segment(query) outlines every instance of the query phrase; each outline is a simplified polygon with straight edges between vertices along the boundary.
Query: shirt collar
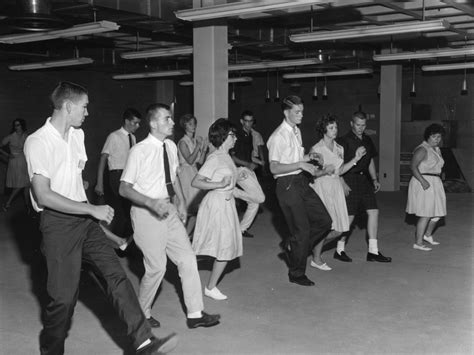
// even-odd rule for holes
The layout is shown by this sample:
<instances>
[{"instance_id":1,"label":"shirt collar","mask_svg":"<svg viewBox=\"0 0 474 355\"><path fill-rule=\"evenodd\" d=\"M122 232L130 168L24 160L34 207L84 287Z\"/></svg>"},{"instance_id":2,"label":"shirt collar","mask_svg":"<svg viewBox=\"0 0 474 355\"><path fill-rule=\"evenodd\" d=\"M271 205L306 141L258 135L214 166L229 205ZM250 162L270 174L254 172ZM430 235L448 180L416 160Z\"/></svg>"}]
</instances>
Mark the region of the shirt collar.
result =
<instances>
[{"instance_id":1,"label":"shirt collar","mask_svg":"<svg viewBox=\"0 0 474 355\"><path fill-rule=\"evenodd\" d=\"M46 129L51 133L61 139L63 139L60 133L51 123L51 117L48 117L45 124ZM68 133L68 138L72 134L75 129L74 127L70 127Z\"/></svg>"},{"instance_id":2,"label":"shirt collar","mask_svg":"<svg viewBox=\"0 0 474 355\"><path fill-rule=\"evenodd\" d=\"M282 123L282 128L284 128L286 130L293 132L296 130L294 129L298 129L296 124L293 128L285 119L284 119Z\"/></svg>"},{"instance_id":3,"label":"shirt collar","mask_svg":"<svg viewBox=\"0 0 474 355\"><path fill-rule=\"evenodd\" d=\"M122 127L124 126L122 126L119 131L123 134L127 136L129 135L127 134L131 134Z\"/></svg>"},{"instance_id":4,"label":"shirt collar","mask_svg":"<svg viewBox=\"0 0 474 355\"><path fill-rule=\"evenodd\" d=\"M162 141L157 138L150 133L149 132L148 137L152 143L153 144L157 146L162 147L168 139L166 137L164 141Z\"/></svg>"}]
</instances>

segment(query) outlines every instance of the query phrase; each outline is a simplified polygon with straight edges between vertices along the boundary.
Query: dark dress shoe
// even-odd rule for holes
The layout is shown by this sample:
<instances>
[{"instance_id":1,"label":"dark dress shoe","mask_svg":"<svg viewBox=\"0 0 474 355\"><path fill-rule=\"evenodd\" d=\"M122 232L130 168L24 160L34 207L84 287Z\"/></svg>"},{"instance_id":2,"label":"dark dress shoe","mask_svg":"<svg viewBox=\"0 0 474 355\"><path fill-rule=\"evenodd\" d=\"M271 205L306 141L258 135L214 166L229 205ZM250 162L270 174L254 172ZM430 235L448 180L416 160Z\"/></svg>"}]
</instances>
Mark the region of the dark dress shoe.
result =
<instances>
[{"instance_id":1,"label":"dark dress shoe","mask_svg":"<svg viewBox=\"0 0 474 355\"><path fill-rule=\"evenodd\" d=\"M367 254L367 261L374 262L391 262L392 260L392 258L391 257L387 257L383 256L380 252L378 254L368 253Z\"/></svg>"},{"instance_id":2,"label":"dark dress shoe","mask_svg":"<svg viewBox=\"0 0 474 355\"><path fill-rule=\"evenodd\" d=\"M148 324L153 328L157 328L161 326L160 322L151 316L150 318L147 318Z\"/></svg>"},{"instance_id":3,"label":"dark dress shoe","mask_svg":"<svg viewBox=\"0 0 474 355\"><path fill-rule=\"evenodd\" d=\"M247 231L243 231L242 234L243 237L248 238L254 238L254 235L250 233Z\"/></svg>"},{"instance_id":4,"label":"dark dress shoe","mask_svg":"<svg viewBox=\"0 0 474 355\"><path fill-rule=\"evenodd\" d=\"M219 314L211 315L204 312L202 312L202 317L198 318L187 318L187 324L188 328L207 327L211 327L216 325L219 324L220 320L220 316Z\"/></svg>"},{"instance_id":5,"label":"dark dress shoe","mask_svg":"<svg viewBox=\"0 0 474 355\"><path fill-rule=\"evenodd\" d=\"M352 262L352 259L343 251L339 254L336 250L334 253L334 259L336 259L345 262Z\"/></svg>"},{"instance_id":6,"label":"dark dress shoe","mask_svg":"<svg viewBox=\"0 0 474 355\"><path fill-rule=\"evenodd\" d=\"M306 275L301 275L303 276L295 277L289 276L289 280L292 284L293 283L303 286L312 286L316 284L308 278L307 277Z\"/></svg>"},{"instance_id":7,"label":"dark dress shoe","mask_svg":"<svg viewBox=\"0 0 474 355\"><path fill-rule=\"evenodd\" d=\"M160 355L165 354L173 350L177 346L178 340L176 333L172 333L164 338L158 338L154 337L150 338L151 343L147 345L136 351L136 355Z\"/></svg>"}]
</instances>

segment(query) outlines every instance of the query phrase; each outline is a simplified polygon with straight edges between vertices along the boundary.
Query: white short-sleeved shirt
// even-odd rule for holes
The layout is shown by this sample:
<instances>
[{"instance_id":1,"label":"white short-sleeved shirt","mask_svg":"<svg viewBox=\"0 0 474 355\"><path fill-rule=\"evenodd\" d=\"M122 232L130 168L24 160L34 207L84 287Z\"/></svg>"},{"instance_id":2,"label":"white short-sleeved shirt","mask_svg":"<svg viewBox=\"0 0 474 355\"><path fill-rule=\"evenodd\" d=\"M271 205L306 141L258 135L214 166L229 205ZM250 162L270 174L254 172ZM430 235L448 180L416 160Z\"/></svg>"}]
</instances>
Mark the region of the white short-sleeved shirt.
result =
<instances>
[{"instance_id":1,"label":"white short-sleeved shirt","mask_svg":"<svg viewBox=\"0 0 474 355\"><path fill-rule=\"evenodd\" d=\"M179 163L176 144L169 139L165 139L164 143L149 133L146 139L137 144L130 150L126 165L120 180L132 184L134 189L138 192L150 198L168 198L168 193L166 187L163 154L163 144L166 144L170 169L171 181L175 181Z\"/></svg>"},{"instance_id":2,"label":"white short-sleeved shirt","mask_svg":"<svg viewBox=\"0 0 474 355\"><path fill-rule=\"evenodd\" d=\"M283 121L272 134L268 140L267 145L269 152L269 161L275 161L282 164L292 164L304 160L304 149L301 140L301 133L298 127L291 127L284 119ZM275 174L273 178L298 174L303 170L299 169L289 173L279 174Z\"/></svg>"},{"instance_id":3,"label":"white short-sleeved shirt","mask_svg":"<svg viewBox=\"0 0 474 355\"><path fill-rule=\"evenodd\" d=\"M82 129L70 128L68 133L67 140L64 140L60 133L50 122L51 118L48 118L45 124L26 139L24 150L27 162L29 177L31 181L36 173L50 179L50 186L51 190L71 200L81 202L86 201L87 197L83 185L82 174L87 158L84 142L84 133ZM32 204L36 211L42 211L43 207L38 205L32 194L31 196Z\"/></svg>"},{"instance_id":4,"label":"white short-sleeved shirt","mask_svg":"<svg viewBox=\"0 0 474 355\"><path fill-rule=\"evenodd\" d=\"M124 169L127 159L128 154L130 149L130 145L128 136L129 134L122 126L121 128L109 134L107 138L101 153L104 154L108 154L108 164L109 170L120 170ZM136 137L130 133L132 138L133 145L137 144L136 143Z\"/></svg>"}]
</instances>

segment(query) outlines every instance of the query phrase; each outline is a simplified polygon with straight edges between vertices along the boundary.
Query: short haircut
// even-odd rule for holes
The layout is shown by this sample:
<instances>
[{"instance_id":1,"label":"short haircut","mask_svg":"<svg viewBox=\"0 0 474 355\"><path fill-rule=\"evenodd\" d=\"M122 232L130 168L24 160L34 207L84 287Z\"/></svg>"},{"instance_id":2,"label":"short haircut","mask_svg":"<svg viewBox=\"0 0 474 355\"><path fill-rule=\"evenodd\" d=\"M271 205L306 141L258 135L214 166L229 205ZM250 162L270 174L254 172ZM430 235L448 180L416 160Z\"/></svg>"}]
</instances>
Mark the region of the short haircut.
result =
<instances>
[{"instance_id":1,"label":"short haircut","mask_svg":"<svg viewBox=\"0 0 474 355\"><path fill-rule=\"evenodd\" d=\"M249 110L246 110L242 112L241 115L241 119L245 119L243 118L247 116L253 117L254 117L254 116L253 112Z\"/></svg>"},{"instance_id":2,"label":"short haircut","mask_svg":"<svg viewBox=\"0 0 474 355\"><path fill-rule=\"evenodd\" d=\"M365 112L359 111L355 111L357 112L354 112L352 116L352 118L353 122L355 118L361 119L363 120L367 120L367 116Z\"/></svg>"},{"instance_id":3,"label":"short haircut","mask_svg":"<svg viewBox=\"0 0 474 355\"><path fill-rule=\"evenodd\" d=\"M321 119L318 120L316 124L316 128L317 132L321 135L321 138L327 132L327 128L330 124L335 123L337 124L337 117L334 115L329 115L331 114L323 116Z\"/></svg>"},{"instance_id":4,"label":"short haircut","mask_svg":"<svg viewBox=\"0 0 474 355\"><path fill-rule=\"evenodd\" d=\"M23 131L27 131L26 122L25 120L20 118L17 118L13 120L11 125L11 133L15 132L15 126L16 122L18 122L22 128Z\"/></svg>"},{"instance_id":5,"label":"short haircut","mask_svg":"<svg viewBox=\"0 0 474 355\"><path fill-rule=\"evenodd\" d=\"M189 121L194 120L197 124L197 120L196 117L192 114L188 113L180 117L179 122L179 124L183 130L185 130L185 126Z\"/></svg>"},{"instance_id":6,"label":"short haircut","mask_svg":"<svg viewBox=\"0 0 474 355\"><path fill-rule=\"evenodd\" d=\"M439 124L432 124L427 127L426 128L424 132L424 140L426 141L428 140L430 136L437 134L441 134L442 137L445 133L445 130L443 126Z\"/></svg>"},{"instance_id":7,"label":"short haircut","mask_svg":"<svg viewBox=\"0 0 474 355\"><path fill-rule=\"evenodd\" d=\"M230 132L235 132L236 130L234 125L229 121L225 118L219 118L210 126L209 131L208 138L211 143L215 148L219 148L227 138Z\"/></svg>"},{"instance_id":8,"label":"short haircut","mask_svg":"<svg viewBox=\"0 0 474 355\"><path fill-rule=\"evenodd\" d=\"M298 96L294 95L291 95L286 97L282 100L281 107L282 111L289 110L294 106L303 104L303 100Z\"/></svg>"},{"instance_id":9,"label":"short haircut","mask_svg":"<svg viewBox=\"0 0 474 355\"><path fill-rule=\"evenodd\" d=\"M77 104L81 97L88 94L87 90L83 87L77 84L68 81L64 81L59 83L50 95L50 99L54 109L57 110L61 109L65 101L68 100L72 101Z\"/></svg>"},{"instance_id":10,"label":"short haircut","mask_svg":"<svg viewBox=\"0 0 474 355\"><path fill-rule=\"evenodd\" d=\"M148 106L146 110L146 120L148 124L150 123L151 119L153 116L158 110L163 109L170 111L170 106L160 103L156 103Z\"/></svg>"},{"instance_id":11,"label":"short haircut","mask_svg":"<svg viewBox=\"0 0 474 355\"><path fill-rule=\"evenodd\" d=\"M142 117L141 115L136 109L132 108L126 108L122 116L123 120L127 120L132 121L134 117L141 119Z\"/></svg>"}]
</instances>

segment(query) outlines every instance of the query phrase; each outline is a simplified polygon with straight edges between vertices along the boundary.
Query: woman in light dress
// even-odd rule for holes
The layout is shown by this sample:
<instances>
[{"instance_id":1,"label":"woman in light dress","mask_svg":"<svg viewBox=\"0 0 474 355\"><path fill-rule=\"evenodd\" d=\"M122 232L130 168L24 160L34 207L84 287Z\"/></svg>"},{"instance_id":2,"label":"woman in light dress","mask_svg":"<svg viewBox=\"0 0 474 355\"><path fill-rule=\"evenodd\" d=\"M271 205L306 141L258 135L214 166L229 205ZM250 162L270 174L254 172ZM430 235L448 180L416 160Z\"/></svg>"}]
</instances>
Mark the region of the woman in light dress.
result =
<instances>
[{"instance_id":1,"label":"woman in light dress","mask_svg":"<svg viewBox=\"0 0 474 355\"><path fill-rule=\"evenodd\" d=\"M197 122L196 118L191 114L185 114L180 118L179 123L185 133L178 143L178 155L180 166L178 170L178 176L183 192L188 213L187 233L191 233L194 227L196 218L195 218L200 200L202 197L201 191L190 184L197 173L197 164L203 164L207 149L207 141L201 137L195 137Z\"/></svg>"},{"instance_id":2,"label":"woman in light dress","mask_svg":"<svg viewBox=\"0 0 474 355\"><path fill-rule=\"evenodd\" d=\"M311 262L311 266L324 271L332 270L321 258L322 249L325 243L330 240L338 237L344 232L348 231L350 226L345 196L342 179L340 176L352 168L366 154L365 147L359 147L356 152L354 159L344 164L344 148L335 142L338 132L338 126L335 116L326 116L319 120L316 127L318 132L323 138L315 145L311 148L310 157L318 153L322 158L327 174L317 178L310 185L320 197L332 219L332 231L316 245L313 250L313 258Z\"/></svg>"},{"instance_id":3,"label":"woman in light dress","mask_svg":"<svg viewBox=\"0 0 474 355\"><path fill-rule=\"evenodd\" d=\"M30 210L29 205L29 185L30 185L25 156L23 152L24 143L27 137L25 120L18 118L12 122L11 133L2 140L2 146L8 146L10 151L9 154L2 150L0 153L9 158L6 179L6 187L11 188L12 190L10 196L3 206L3 210L6 211L10 208L12 202L19 193L23 191L25 204L28 211Z\"/></svg>"},{"instance_id":4,"label":"woman in light dress","mask_svg":"<svg viewBox=\"0 0 474 355\"><path fill-rule=\"evenodd\" d=\"M213 266L208 283L204 291L205 296L218 300L228 299L216 286L219 279L229 261L241 256L243 252L242 237L239 220L233 195L233 190L238 179L242 179L246 176L238 176L237 169L228 151L235 146L236 139L234 126L226 119L220 118L212 124L209 130L209 140L215 149L207 158L205 162L192 182L192 186L204 190L209 190L200 205L192 245L196 255L206 255L215 258Z\"/></svg>"},{"instance_id":5,"label":"woman in light dress","mask_svg":"<svg viewBox=\"0 0 474 355\"><path fill-rule=\"evenodd\" d=\"M409 183L408 194L408 198L406 212L409 214L414 214L419 218L416 227L416 241L412 248L424 251L429 251L432 249L423 243L425 241L432 245L438 245L439 242L434 241L432 234L440 218L446 216L446 197L442 181L440 175L444 163L439 146L445 131L441 125L437 124L432 124L425 129L424 136L424 140L415 150L411 162L412 177Z\"/></svg>"}]
</instances>

